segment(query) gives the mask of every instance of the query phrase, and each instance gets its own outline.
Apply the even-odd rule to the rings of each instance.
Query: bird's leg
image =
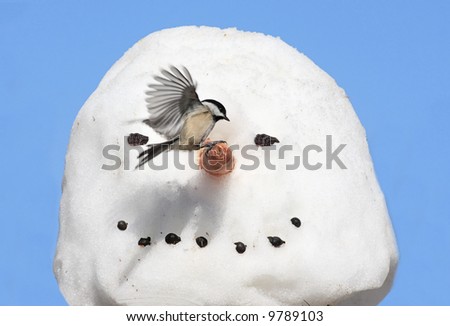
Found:
[[[227,142],[223,140],[219,140],[217,141],[207,141],[200,144],[200,148],[207,148],[206,153],[204,154],[208,155],[210,150],[217,144],[221,143],[225,143],[226,144]]]
[[[201,145],[197,144],[188,144],[186,145],[178,145],[177,149],[182,150],[189,150],[187,151],[195,150],[199,150],[201,147]]]

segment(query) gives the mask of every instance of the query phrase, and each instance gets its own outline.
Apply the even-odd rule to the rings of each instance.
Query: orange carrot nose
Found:
[[[221,176],[230,173],[233,169],[235,165],[235,161],[232,152],[226,143],[219,143],[215,144],[208,152],[208,148],[201,148],[199,155],[199,164],[201,169],[205,170],[208,174],[216,176]]]

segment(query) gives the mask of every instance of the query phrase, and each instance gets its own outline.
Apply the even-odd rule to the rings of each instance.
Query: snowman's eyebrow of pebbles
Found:
[[[279,143],[279,141],[276,137],[270,136],[266,134],[257,134],[254,139],[254,143],[258,146],[271,146],[276,143]]]

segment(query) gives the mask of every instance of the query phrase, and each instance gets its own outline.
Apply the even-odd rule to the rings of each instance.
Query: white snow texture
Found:
[[[336,85],[335,81],[304,55],[277,38],[257,33],[207,27],[179,27],[154,33],[139,41],[116,62],[81,109],[74,123],[67,153],[60,212],[60,228],[54,269],[61,291],[70,305],[373,305],[379,303],[390,290],[398,261],[398,253],[395,238],[383,195],[377,182],[363,129],[344,91]],[[185,170],[174,167],[175,150],[154,159],[156,165],[166,158],[168,169],[135,170],[138,152],[125,145],[129,133],[139,133],[149,136],[149,144],[165,140],[141,121],[149,116],[145,102],[147,86],[160,71],[170,65],[187,67],[196,82],[200,99],[216,99],[226,107],[230,122],[219,121],[209,137],[214,140],[226,140],[229,145],[253,145],[256,134],[265,133],[280,140],[275,149],[291,144],[293,149],[285,152],[283,159],[277,150],[270,150],[271,163],[276,166],[275,171],[264,165],[266,147],[247,151],[261,162],[256,169],[244,170],[254,163],[238,150],[233,150],[237,165],[230,174],[220,177],[189,167],[187,150],[176,153]],[[289,171],[286,166],[293,163],[307,145],[319,145],[324,151],[309,151],[309,164],[324,163],[320,169],[311,170],[302,165]],[[326,168],[326,136],[331,134],[333,151],[341,144],[347,144],[338,156],[347,169],[333,162],[331,170]],[[113,171],[102,169],[103,165],[112,165],[113,161],[102,154],[107,145],[117,146],[110,153],[120,157],[122,165]],[[182,237],[176,245],[166,243],[165,237],[170,232]],[[277,236],[286,242],[279,247],[272,246],[268,236]],[[138,246],[139,238],[151,237],[151,246]],[[245,253],[237,253],[235,241],[247,245]],[[209,241],[202,249],[195,241],[201,235]],[[291,217],[298,217],[302,223],[299,229],[291,223]],[[119,230],[117,223],[122,220],[129,224],[125,231]]]

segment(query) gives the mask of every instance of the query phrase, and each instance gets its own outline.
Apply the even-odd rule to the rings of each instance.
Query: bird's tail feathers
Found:
[[[169,150],[173,147],[172,145],[178,141],[179,137],[178,136],[174,138],[165,142],[154,144],[150,144],[146,150],[141,153],[138,157],[139,159],[139,163],[136,169],[140,167],[150,161],[157,156],[164,152]]]

